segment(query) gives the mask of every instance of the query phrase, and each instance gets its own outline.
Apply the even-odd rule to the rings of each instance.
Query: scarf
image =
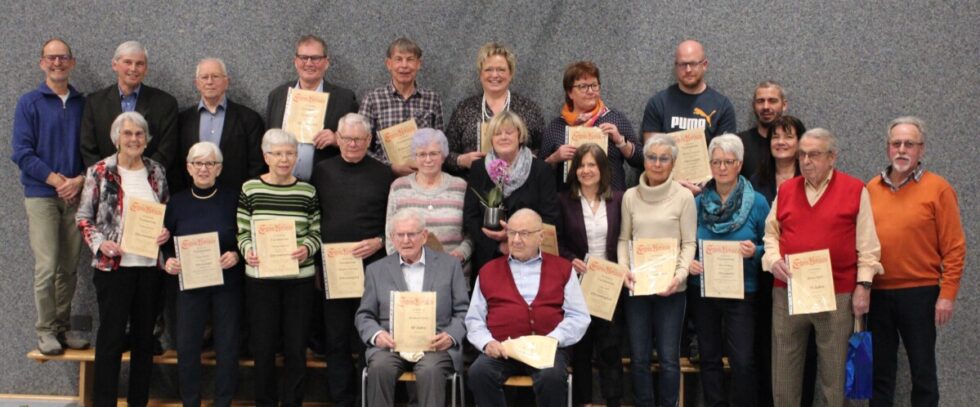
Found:
[[[526,147],[520,147],[516,157],[509,166],[507,181],[504,183],[502,191],[504,198],[509,196],[526,182],[529,176],[533,157],[531,151]],[[489,173],[490,169],[489,164],[493,161],[499,159],[494,151],[491,149],[485,160],[485,170]]]
[[[726,202],[722,203],[716,188],[716,184],[713,179],[709,181],[700,197],[699,218],[699,224],[717,234],[726,234],[738,230],[746,222],[754,202],[754,190],[743,176],[739,176],[735,187],[732,191]]]
[[[574,113],[567,103],[562,105],[561,116],[569,126],[575,126],[582,125],[586,127],[592,127],[597,120],[608,112],[608,111],[601,99],[597,99],[597,103],[595,108],[591,112],[587,113],[587,119],[583,120],[581,118],[582,115]]]

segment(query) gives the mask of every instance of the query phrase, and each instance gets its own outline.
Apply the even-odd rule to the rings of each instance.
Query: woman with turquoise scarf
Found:
[[[765,196],[755,191],[747,179],[739,175],[744,157],[744,148],[740,138],[730,133],[713,138],[708,148],[712,177],[695,201],[697,209],[699,254],[690,267],[688,301],[697,334],[701,358],[701,377],[705,406],[727,405],[729,398],[724,392],[722,356],[726,350],[732,367],[731,406],[756,406],[756,382],[753,350],[755,303],[754,297],[757,287],[757,276],[760,272],[765,220],[770,208]],[[743,262],[743,299],[715,297],[710,290],[702,290],[704,241],[727,241],[738,242],[737,251]]]

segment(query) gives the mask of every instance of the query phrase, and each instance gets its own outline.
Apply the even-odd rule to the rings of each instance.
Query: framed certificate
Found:
[[[678,239],[670,238],[660,238],[652,239],[642,238],[629,241],[629,259],[630,269],[634,277],[634,287],[630,294],[634,296],[651,295],[666,291],[675,275],[678,251],[679,252]]]
[[[413,117],[403,122],[379,131],[380,139],[384,150],[390,162],[396,165],[409,165],[414,162],[414,158],[411,153],[411,143],[414,135],[418,128]]]
[[[509,358],[515,359],[537,369],[543,369],[553,367],[558,340],[552,337],[536,335],[529,335],[514,339],[510,339],[506,340],[502,343]]]
[[[558,256],[559,254],[559,250],[556,226],[546,223],[542,225],[542,242],[540,248],[542,252]]]
[[[672,174],[674,180],[681,181],[689,181],[695,183],[703,182],[711,179],[711,173],[704,128],[692,129],[669,133],[668,135],[672,137],[677,145],[678,149],[678,156],[675,163]]]
[[[831,259],[828,249],[807,252],[787,255],[785,261],[789,268],[791,276],[787,283],[789,314],[794,315],[816,313],[836,310],[836,299],[835,295]]]
[[[288,91],[283,120],[283,130],[293,134],[299,143],[313,144],[316,134],[324,128],[324,121],[329,100],[329,93],[306,90],[290,87]]]
[[[360,243],[354,242],[344,243],[322,244],[322,256],[326,299],[359,298],[363,295],[364,283],[364,273],[363,260],[353,255],[353,250]]]
[[[299,264],[297,260],[292,258],[292,254],[297,248],[297,242],[294,219],[286,218],[277,218],[262,220],[253,220],[252,230],[253,234],[253,242],[256,254],[259,260],[259,265],[256,271],[258,278],[286,277],[299,275]]]
[[[410,353],[434,350],[430,347],[432,336],[436,334],[436,292],[403,292],[391,291],[390,305],[391,327],[396,346],[393,351]]]
[[[583,276],[581,282],[582,293],[590,314],[596,317],[611,321],[616,308],[627,270],[624,266],[606,260],[590,257],[586,261],[587,271]]]
[[[591,143],[597,144],[608,156],[608,137],[597,127],[573,126],[566,126],[565,137],[565,143],[573,146],[577,148],[584,144]],[[571,161],[565,161],[563,164],[563,180],[567,182]]]
[[[163,223],[166,205],[147,200],[136,198],[128,198],[125,203],[123,214],[123,226],[120,244],[123,252],[153,259],[158,258],[159,246],[155,241],[163,229]]]
[[[204,233],[174,237],[176,252],[182,271],[178,274],[180,289],[182,291],[211,286],[223,285],[223,275],[220,260],[220,246],[217,232]]]
[[[713,298],[744,299],[744,280],[743,259],[741,252],[740,241],[723,241],[701,240],[699,245],[703,268],[703,272],[700,276],[701,296]]]

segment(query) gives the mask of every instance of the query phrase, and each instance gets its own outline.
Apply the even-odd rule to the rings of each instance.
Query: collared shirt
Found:
[[[889,175],[892,170],[892,166],[890,165],[883,170],[880,175],[883,183],[887,185],[893,192],[897,191],[913,180],[918,183],[920,180],[925,170],[924,165],[920,162],[912,173],[898,184],[897,185],[893,184]]]
[[[124,94],[121,89],[119,91],[121,104],[121,108],[122,112],[131,112],[135,111],[135,109],[140,91],[141,91],[141,84],[135,88],[133,92],[128,95]]]
[[[379,131],[401,123],[413,118],[418,128],[432,128],[443,130],[443,119],[441,98],[436,92],[420,87],[416,84],[415,90],[406,100],[397,90],[390,81],[386,86],[377,88],[367,93],[360,108],[359,113],[367,117],[371,122],[376,135]],[[369,154],[373,157],[386,165],[390,165],[390,161],[384,151],[379,137],[374,138]]]
[[[311,177],[314,164],[315,144],[297,143],[297,160],[294,168],[293,175],[304,181],[309,181]],[[317,92],[323,92],[323,87],[324,81],[321,79],[315,90]],[[298,80],[295,87],[301,89],[300,83]]]
[[[857,255],[857,282],[871,282],[876,274],[883,274],[883,268],[880,262],[881,246],[876,232],[869,194],[867,188],[862,188],[856,222],[855,236]],[[771,209],[765,223],[766,227],[764,238],[765,252],[762,259],[763,270],[771,272],[773,264],[782,258],[779,242],[781,229],[777,216],[777,199],[773,201]],[[827,188],[833,175],[833,170],[827,178],[817,186],[805,181],[804,186],[808,202],[812,206],[820,199]]]
[[[573,345],[578,342],[585,333],[591,321],[581,290],[578,279],[571,275],[564,288],[564,299],[562,307],[564,314],[562,321],[547,336],[557,339],[559,348]],[[480,288],[480,280],[477,279],[469,309],[465,318],[468,340],[478,349],[482,351],[487,344],[494,340],[486,324],[488,309],[487,301]],[[521,296],[528,304],[532,303],[539,289],[542,261],[540,250],[536,256],[526,261],[519,260],[511,256],[508,261],[514,281]]]
[[[220,146],[220,143],[227,106],[227,98],[223,96],[221,101],[216,108],[214,114],[208,109],[203,99],[199,101],[198,110],[200,115],[199,126],[199,141],[208,141]]]
[[[409,291],[414,292],[422,292],[425,270],[425,251],[423,247],[420,259],[414,263],[409,264],[400,255],[399,258],[400,265],[407,286]]]

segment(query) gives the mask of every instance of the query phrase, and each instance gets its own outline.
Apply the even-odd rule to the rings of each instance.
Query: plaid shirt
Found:
[[[416,86],[414,92],[407,100],[398,93],[393,84],[389,82],[388,84],[368,92],[364,97],[358,113],[369,119],[376,135],[372,140],[372,144],[368,152],[372,157],[389,166],[390,162],[379,141],[378,131],[401,123],[413,117],[418,128],[432,128],[443,130],[443,119],[441,98],[434,91]]]
[[[888,186],[892,192],[896,192],[911,181],[919,182],[924,172],[924,165],[920,162],[910,175],[898,184],[896,185],[892,182],[889,175],[893,168],[890,165],[880,173],[882,182]]]

